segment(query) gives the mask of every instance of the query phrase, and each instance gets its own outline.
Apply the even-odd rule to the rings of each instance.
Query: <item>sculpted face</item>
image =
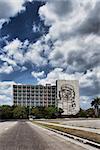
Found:
[[[74,107],[76,106],[75,101],[75,94],[74,87],[71,85],[65,84],[61,86],[60,97],[60,98],[63,102],[67,102],[71,103],[71,106]]]
[[[61,86],[61,96],[64,101],[69,101],[73,99],[75,99],[75,95],[74,88],[70,85],[65,85],[67,84]]]

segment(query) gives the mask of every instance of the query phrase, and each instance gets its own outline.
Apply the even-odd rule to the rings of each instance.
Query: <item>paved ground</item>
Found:
[[[0,134],[4,133],[5,132],[9,129],[13,127],[17,124],[17,121],[11,121],[9,122],[0,122]]]
[[[42,129],[42,128],[35,126],[37,125],[32,125],[32,124],[28,122],[22,122],[18,121],[20,122],[14,124],[14,125],[4,132],[3,131],[0,135],[0,150],[84,150],[86,149],[78,145],[68,141],[58,136],[52,132],[47,131],[46,129]],[[1,131],[1,127],[0,129]]]
[[[78,120],[70,121],[72,120],[67,121],[63,121],[63,124],[68,125],[72,126],[70,125],[74,126],[83,127],[89,128],[100,129],[100,119],[95,120],[97,119],[93,120],[92,118],[91,120],[85,119],[87,120]]]
[[[82,119],[76,118],[78,119],[72,118],[74,119],[67,118],[65,119],[54,119],[44,120],[42,121],[51,122],[57,122],[61,124],[72,126],[83,127],[89,128],[100,129],[100,119]]]

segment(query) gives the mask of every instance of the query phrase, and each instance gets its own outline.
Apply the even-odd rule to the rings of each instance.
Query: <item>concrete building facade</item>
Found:
[[[38,85],[13,85],[13,99],[14,105],[28,106],[32,107],[32,106],[36,107],[37,106],[48,106],[46,107],[53,105],[51,106],[56,106],[56,86],[52,86],[48,84],[46,86]]]
[[[51,86],[51,84],[46,84],[45,86],[41,85],[13,85],[13,99],[14,105],[28,106],[32,107],[41,106],[46,106],[46,107],[50,106],[54,106],[60,108],[62,108],[64,111],[63,115],[69,115],[76,114],[79,110],[79,85],[78,81],[74,80],[58,80],[57,79],[56,84],[57,85]]]
[[[62,108],[64,111],[63,115],[72,115],[72,114],[74,115],[78,113],[80,108],[79,99],[79,82],[76,80],[58,80],[57,82],[56,80],[57,94],[58,108]]]

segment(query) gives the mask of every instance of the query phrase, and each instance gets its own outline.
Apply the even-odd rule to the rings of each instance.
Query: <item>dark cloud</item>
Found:
[[[58,60],[63,58],[63,54],[62,53],[58,51],[57,54],[56,52],[54,56],[55,60],[60,61]]]
[[[10,16],[8,15],[12,13],[11,11],[13,11],[11,9],[11,5],[10,4],[5,2],[6,1],[1,1],[0,4],[0,19],[4,18],[8,18]],[[9,10],[9,14],[8,12],[7,10]]]
[[[94,8],[95,9],[92,9],[87,17],[87,18],[81,25],[77,30],[76,33],[78,30],[79,33],[84,34],[88,34],[92,33],[96,34],[100,34],[100,2],[97,2]]]
[[[80,51],[82,50],[78,51],[75,51],[69,52],[67,61],[68,65],[72,66],[74,67],[76,71],[83,72],[89,69],[91,69],[95,67],[95,66],[99,66],[100,64],[100,53],[98,49],[97,52],[92,52],[95,50],[91,51],[90,49],[87,49],[87,52],[85,48],[85,51]],[[91,57],[89,56],[91,53]]]
[[[51,1],[51,3],[54,3],[54,8],[52,4],[52,9],[55,13],[61,17],[63,17],[67,14],[71,13],[73,10],[73,5],[71,0],[65,0],[67,1],[62,0],[64,1]],[[56,6],[56,7],[55,8],[55,6]]]
[[[92,96],[97,97],[95,96],[99,95],[100,91],[100,83],[97,79],[96,80],[94,76],[94,78],[92,77],[93,84],[90,86],[81,87],[80,90],[80,95],[83,96],[84,96],[84,95],[89,97]]]

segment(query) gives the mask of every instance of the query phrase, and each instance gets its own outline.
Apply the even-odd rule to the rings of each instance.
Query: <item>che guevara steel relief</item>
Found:
[[[58,95],[57,93],[58,97],[58,107],[63,109],[64,110],[64,114],[70,115],[72,114],[76,114],[78,112],[79,108],[79,102],[78,104],[79,100],[79,95],[78,86],[78,82],[76,81],[68,81],[64,80],[66,81],[61,82],[63,81],[58,81],[57,85],[58,89]]]
[[[71,85],[65,84],[61,86],[61,91],[59,91],[59,95],[61,102],[62,100],[62,106],[64,102],[65,103],[67,104],[67,108],[69,111],[73,111],[73,108],[74,110],[76,106],[75,99],[75,94],[74,87]]]

